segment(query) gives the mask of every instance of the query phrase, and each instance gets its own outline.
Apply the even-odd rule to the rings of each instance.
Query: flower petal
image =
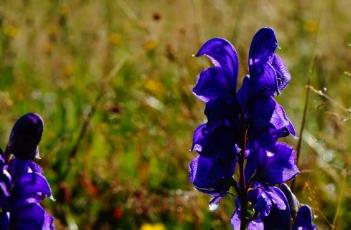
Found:
[[[263,219],[265,229],[285,230],[290,230],[291,222],[290,216],[290,212],[289,208],[285,209],[286,210],[281,210],[274,206],[271,211],[269,215]]]
[[[233,227],[234,230],[240,230],[241,221],[240,219],[240,215],[239,213],[240,211],[237,207],[233,214],[231,218],[231,223]]]
[[[265,63],[271,58],[275,51],[278,46],[278,43],[274,32],[272,28],[264,27],[259,30],[254,36],[252,41],[251,44],[249,52],[249,68],[254,65],[259,65],[263,63]]]
[[[241,212],[240,214],[240,209],[237,208],[233,214],[231,218],[231,223],[233,227],[234,230],[240,230],[241,222],[240,218]],[[256,219],[250,221],[247,228],[249,230],[264,230],[264,226],[263,223],[260,218],[256,218]]]
[[[242,85],[238,91],[237,94],[237,100],[241,107],[242,111],[245,111],[246,109],[247,103],[249,98],[250,84],[250,78],[248,75],[244,77]]]
[[[249,196],[249,200],[254,204],[255,214],[256,215],[262,217],[264,217],[268,215],[269,214],[272,207],[272,203],[271,198],[270,198],[262,187],[260,187],[249,191],[248,196]]]
[[[312,230],[316,229],[316,227],[313,223],[312,221],[313,219],[312,212],[311,208],[307,205],[302,205],[299,209],[297,213],[297,214],[293,228],[295,230]]]
[[[268,129],[271,125],[271,122],[272,116],[276,107],[277,102],[270,96],[260,96],[262,97],[255,98],[255,99],[250,105],[248,113],[249,113],[249,127],[251,131],[251,132],[256,133],[261,132]]]
[[[238,73],[238,62],[237,53],[233,45],[228,41],[222,38],[214,38],[207,41],[200,49],[196,55],[198,57],[204,55],[208,56],[211,60],[214,65],[221,68],[225,77],[228,86],[235,92],[236,90],[236,85]]]
[[[260,154],[258,155],[259,163],[258,163],[255,176],[258,181],[270,184],[278,184],[283,183],[291,179],[297,175],[299,171],[295,163],[295,153],[292,147],[284,143],[276,143],[275,149],[271,151],[261,151],[255,154]]]
[[[277,75],[277,79],[278,91],[279,93],[287,86],[291,79],[291,76],[287,68],[287,67],[283,61],[279,56],[275,54],[272,59],[271,64],[275,70]]]
[[[36,203],[32,203],[32,204],[27,205],[17,211],[11,212],[10,229],[27,230],[35,230],[40,229],[51,230],[55,229],[53,223],[53,218],[48,215],[45,211],[40,205]]]
[[[0,215],[0,223],[1,229],[8,230],[9,228],[10,220],[10,216],[9,212],[1,212]]]
[[[189,166],[189,176],[190,180],[199,191],[212,195],[225,194],[228,192],[230,185],[232,181],[232,176],[235,170],[235,166],[236,162],[234,158],[232,159],[223,159],[219,157],[212,157],[198,156],[192,160]]]
[[[273,96],[277,91],[278,90],[277,85],[277,75],[275,69],[268,63],[263,63],[260,65],[255,65],[249,68],[250,77],[251,81],[250,82],[250,96],[253,96],[261,94],[269,96]]]
[[[269,196],[276,207],[281,210],[286,210],[286,209],[290,207],[288,207],[288,203],[286,198],[284,194],[279,188],[272,186],[271,186],[266,189],[266,192]]]
[[[291,122],[287,116],[282,106],[278,104],[272,96],[261,96],[254,99],[250,105],[249,110],[249,126],[252,131],[251,132],[255,133],[269,130],[278,138],[283,136],[287,136],[289,134],[296,135],[295,129]]]
[[[296,133],[295,129],[293,125],[289,119],[286,115],[286,114],[283,107],[277,103],[273,112],[270,122],[276,129],[279,129],[286,128],[290,134],[295,135]]]
[[[211,100],[215,100],[219,98],[223,98],[230,95],[231,91],[231,89],[226,80],[221,68],[219,67],[211,67],[202,71],[198,77],[197,82],[193,90],[194,95],[196,96],[205,103]]]
[[[205,110],[204,112],[207,117],[208,121],[212,126],[215,125],[222,124],[228,126],[232,126],[239,130],[239,118],[240,110],[239,106],[236,101],[232,100],[217,100],[213,101],[209,101],[206,105]]]
[[[192,151],[195,151],[204,156],[212,156],[220,154],[224,156],[229,156],[227,155],[235,156],[235,145],[237,138],[236,131],[233,127],[221,125],[217,127],[212,128],[207,124],[203,124],[195,129],[193,139]]]
[[[26,173],[17,179],[17,180],[12,191],[11,195],[14,199],[25,198],[32,198],[43,199],[46,197],[50,197],[52,193],[49,185],[45,177],[38,173]]]
[[[18,158],[29,160],[33,160],[38,153],[38,145],[40,141],[42,136],[43,128],[44,123],[42,118],[38,114],[34,113],[27,113],[18,119],[12,129],[9,140],[8,146],[8,150],[12,153]]]
[[[291,213],[292,214],[290,215],[295,217],[298,210],[299,202],[296,197],[292,192],[287,184],[284,183],[279,186],[281,190],[282,190],[285,195],[289,205]]]

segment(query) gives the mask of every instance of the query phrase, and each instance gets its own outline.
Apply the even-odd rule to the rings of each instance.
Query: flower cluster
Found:
[[[51,230],[55,229],[53,223],[54,219],[44,210],[40,203],[43,199],[52,197],[51,189],[45,177],[41,168],[33,160],[39,157],[39,151],[38,147],[43,131],[43,120],[38,114],[32,113],[28,113],[18,119],[11,132],[9,140],[5,153],[0,153],[0,223],[1,229]]]
[[[234,229],[291,229],[313,229],[311,209],[303,204],[297,211],[298,201],[285,183],[295,177],[299,172],[295,162],[295,152],[292,147],[285,143],[279,142],[279,138],[295,134],[295,129],[286,115],[282,106],[277,103],[274,97],[280,94],[290,81],[290,75],[285,64],[275,52],[278,46],[274,31],[270,28],[262,28],[255,34],[250,47],[248,64],[249,70],[249,75],[245,76],[241,88],[237,91],[238,65],[237,52],[230,42],[222,38],[212,38],[201,47],[196,56],[207,56],[214,65],[202,71],[193,90],[194,95],[205,103],[205,113],[208,121],[196,128],[193,137],[192,150],[199,154],[189,164],[189,178],[197,190],[211,195],[210,208],[216,208],[220,200],[228,193],[232,185],[236,191],[238,196],[235,201],[236,207],[231,220]],[[233,177],[238,169],[238,178]]]

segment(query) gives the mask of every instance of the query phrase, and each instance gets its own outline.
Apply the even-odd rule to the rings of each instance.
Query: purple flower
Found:
[[[290,211],[288,203],[286,198],[283,192],[278,188],[274,186],[263,186],[259,183],[255,183],[248,191],[248,198],[251,205],[253,215],[249,216],[250,220],[248,227],[248,229],[253,229],[257,230],[262,229],[276,229],[277,226],[284,226],[283,230],[284,229],[290,229]],[[231,222],[235,230],[240,228],[241,223],[240,218],[241,214],[242,215],[239,204],[237,207],[232,217]]]
[[[17,120],[11,132],[9,143],[6,149],[6,158],[10,158],[9,162],[6,162],[1,153],[0,164],[2,170],[0,176],[0,187],[9,193],[1,201],[0,223],[3,229],[27,229],[32,230],[41,229],[50,230],[55,229],[53,223],[53,218],[41,207],[40,202],[46,198],[52,198],[52,192],[48,182],[43,174],[43,170],[32,160],[39,155],[38,146],[42,135],[43,127],[43,120],[38,114],[32,113],[28,113]],[[10,157],[11,153],[15,156]],[[8,180],[2,179],[7,177]]]
[[[294,126],[288,118],[282,106],[278,104],[274,98],[286,87],[291,77],[284,62],[275,52],[278,46],[274,31],[270,28],[262,28],[257,32],[252,41],[249,53],[249,75],[245,76],[241,88],[237,91],[238,60],[236,50],[227,40],[220,38],[211,39],[202,46],[196,56],[206,55],[212,62],[213,66],[205,69],[199,75],[192,93],[205,103],[205,114],[207,118],[207,122],[197,127],[194,132],[192,150],[199,154],[189,164],[189,177],[196,189],[212,196],[210,203],[216,205],[223,196],[227,194],[231,186],[235,188],[238,195],[236,199],[236,209],[232,217],[232,222],[234,229],[239,229],[242,222],[250,229],[290,229],[293,212],[290,206],[292,196],[283,185],[281,190],[279,185],[293,179],[299,172],[295,162],[295,152],[292,147],[285,143],[278,142],[279,138],[295,134]],[[237,180],[234,176],[236,168],[240,168]]]
[[[249,56],[249,71],[251,79],[251,93],[255,94],[259,94],[272,95],[276,93],[280,93],[287,85],[291,78],[289,73],[285,64],[281,59],[275,52],[278,46],[278,43],[274,31],[270,28],[261,28],[255,35],[253,39],[250,47]]]

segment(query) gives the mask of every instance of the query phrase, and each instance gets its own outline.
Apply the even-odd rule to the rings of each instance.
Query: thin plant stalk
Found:
[[[343,178],[342,184],[340,190],[338,197],[338,198],[335,214],[333,219],[333,223],[331,229],[337,229],[336,226],[338,216],[340,212],[340,210],[341,202],[343,198],[345,187],[347,179],[347,177],[346,173],[344,173]]]
[[[85,137],[87,133],[92,117],[94,116],[97,109],[102,99],[105,94],[106,90],[105,90],[109,83],[122,67],[127,59],[127,57],[125,57],[125,58],[115,65],[106,77],[104,81],[102,82],[100,91],[98,93],[95,98],[90,110],[89,111],[84,119],[83,123],[79,132],[79,133],[78,137],[71,150],[69,151],[68,156],[68,160],[70,161],[74,160],[77,154],[79,148],[82,141]],[[65,171],[63,172],[61,176],[61,177],[62,182],[67,175],[69,173],[70,167],[67,167]]]
[[[306,122],[309,103],[310,91],[308,87],[306,89],[306,95],[304,104],[303,117],[302,115],[301,125],[299,133],[299,137],[298,142],[296,149],[296,165],[298,166],[301,153],[301,149],[303,137],[303,135],[305,128]],[[315,61],[317,44],[318,40],[318,35],[319,35],[321,19],[323,8],[323,1],[321,1],[319,12],[317,27],[316,32],[314,39],[312,51],[312,56],[309,64],[307,78],[307,84],[305,85],[309,86],[311,83],[311,78],[313,74],[314,65]],[[295,177],[291,184],[291,190],[294,191],[296,179]]]
[[[247,210],[247,202],[248,204],[247,195],[247,189],[244,170],[245,158],[245,153],[247,137],[247,128],[245,124],[244,117],[242,114],[242,119],[243,129],[241,141],[240,146],[241,151],[240,152],[238,165],[239,163],[239,176],[240,192],[239,197],[240,195],[241,209],[241,219],[240,230],[244,230],[247,229],[247,225],[248,225],[246,216]]]

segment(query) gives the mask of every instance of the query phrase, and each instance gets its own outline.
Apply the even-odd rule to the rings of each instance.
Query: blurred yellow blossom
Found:
[[[142,225],[140,230],[166,230],[165,226],[161,223],[156,223],[154,224],[144,224]]]
[[[144,87],[149,91],[154,94],[158,96],[162,96],[161,95],[163,91],[163,87],[161,83],[153,79],[147,79],[145,82],[145,83]]]
[[[70,9],[69,5],[65,3],[66,4],[62,4],[60,8],[60,13],[63,15],[67,15],[69,13]]]
[[[157,46],[157,41],[152,39],[146,41],[145,42],[143,46],[146,51],[150,51],[154,50]]]
[[[318,21],[312,20],[307,20],[304,24],[304,30],[310,33],[315,33],[317,31],[318,27]]]
[[[121,43],[122,39],[121,35],[117,33],[111,33],[109,36],[109,42],[114,45],[117,45]]]
[[[64,69],[64,75],[66,76],[70,76],[75,73],[75,66],[73,64],[69,64],[65,66]]]
[[[18,35],[19,31],[19,28],[11,24],[5,24],[3,28],[3,30],[4,34],[8,36],[9,37],[14,38]]]

